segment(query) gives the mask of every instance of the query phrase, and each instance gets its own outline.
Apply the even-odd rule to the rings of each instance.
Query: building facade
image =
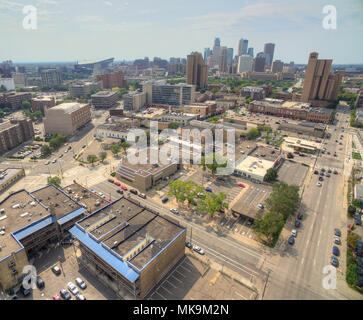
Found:
[[[30,119],[23,119],[21,120],[12,120],[4,122],[0,124],[0,154],[4,153],[11,150],[26,141],[30,140],[34,138],[34,133],[33,124]]]
[[[49,69],[41,71],[42,87],[53,88],[57,86],[62,84],[62,73],[60,72],[56,69]]]
[[[107,109],[112,107],[117,103],[118,99],[118,93],[115,91],[101,91],[92,95],[91,94],[92,104],[96,109],[104,108],[102,109]]]
[[[248,71],[252,71],[253,63],[253,58],[249,55],[240,55],[238,59],[238,63],[237,72],[240,73]]]
[[[102,83],[102,88],[105,89],[111,89],[116,87],[121,88],[122,88],[126,87],[127,83],[125,79],[124,78],[124,73],[121,71],[117,71],[119,72],[110,73],[102,75],[99,75],[96,77],[97,81],[101,81]]]
[[[205,88],[207,84],[208,73],[207,66],[205,63],[201,54],[197,52],[195,52],[187,56],[186,77],[186,81],[188,85],[194,85],[200,88]]]

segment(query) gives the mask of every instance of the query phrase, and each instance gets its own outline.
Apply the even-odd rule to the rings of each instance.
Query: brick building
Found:
[[[34,131],[32,121],[29,119],[21,119],[19,120],[12,120],[4,122],[0,124],[0,154],[4,153],[18,146],[24,142],[30,140],[34,138]]]
[[[102,88],[105,89],[111,89],[116,87],[121,88],[126,87],[128,82],[124,79],[124,75],[122,71],[117,71],[119,72],[110,73],[102,75],[99,75],[96,77],[97,81],[101,81],[102,83]]]

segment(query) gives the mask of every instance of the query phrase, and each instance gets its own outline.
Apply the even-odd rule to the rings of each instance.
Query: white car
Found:
[[[193,250],[202,255],[206,254],[205,253],[203,249],[195,245],[193,246]]]
[[[264,209],[264,208],[263,204],[259,203],[257,207],[260,209]]]
[[[323,185],[319,182],[317,182],[317,186],[320,187]]]
[[[69,290],[72,294],[76,296],[78,294],[79,294],[78,288],[71,282],[69,282],[67,286]]]
[[[53,159],[52,163],[56,163],[57,161],[57,159]]]
[[[169,210],[171,211],[170,212],[177,215],[178,213],[179,215],[179,213],[178,209],[173,208]]]
[[[49,165],[50,163],[50,161],[49,160],[45,162],[45,165]]]
[[[293,235],[291,236],[297,237],[297,230],[295,229],[293,229],[291,233]]]
[[[80,278],[76,278],[75,281],[78,286],[82,289],[83,289],[83,290],[87,288],[87,286],[84,281]]]
[[[76,296],[77,300],[86,300],[86,299],[82,294],[78,293]]]

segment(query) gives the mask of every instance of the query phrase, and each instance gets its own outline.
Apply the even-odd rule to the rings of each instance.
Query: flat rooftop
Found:
[[[64,112],[69,114],[74,112],[88,105],[89,104],[83,104],[75,102],[71,102],[67,103],[63,103],[53,107],[54,108],[49,109],[48,113],[51,110],[63,110]]]
[[[318,149],[322,148],[322,144],[314,141],[302,139],[300,138],[291,137],[287,137],[284,141],[284,144],[288,144],[296,146],[307,147]]]
[[[109,202],[105,200],[97,194],[92,192],[86,188],[77,183],[74,183],[64,188],[63,187],[63,191],[69,195],[74,201],[78,203],[82,206],[86,208],[88,214],[90,214],[102,207],[106,206]]]
[[[59,189],[53,185],[49,185],[41,189],[35,191],[31,193],[34,197],[38,199],[42,204],[50,210],[50,213],[54,215],[57,220],[63,217],[69,213],[73,212],[82,207],[74,201],[60,189]]]
[[[0,236],[0,244],[1,248],[0,255],[0,260],[6,257],[13,252],[22,249],[20,245],[14,238],[11,233],[23,228],[41,219],[46,217],[50,214],[44,206],[43,206],[26,191],[25,190],[21,190],[4,199],[4,200],[0,202],[0,230],[5,233]]]
[[[248,172],[251,174],[257,175],[262,177],[266,175],[267,170],[273,167],[274,162],[260,158],[257,158],[252,156],[248,156],[238,164],[236,166],[236,170],[238,170],[244,172]]]
[[[23,169],[17,168],[8,168],[0,172],[0,184],[6,184],[8,180],[10,180],[16,175],[23,171]]]
[[[101,91],[96,93],[92,95],[91,94],[91,98],[107,98],[118,94],[117,93],[116,91]]]
[[[252,152],[250,154],[251,157],[257,157],[255,158],[263,159],[268,161],[275,162],[279,156],[280,155],[280,151],[273,148],[269,146],[259,145],[258,145],[256,149]]]
[[[117,257],[120,264],[127,263],[129,268],[137,269],[137,273],[157,255],[169,245],[179,234],[185,230],[183,227],[173,222],[142,206],[134,200],[123,197],[78,222],[75,227],[89,235],[92,240],[93,246],[97,243],[97,250],[100,254],[102,250],[112,253],[114,257]],[[116,270],[116,267],[112,265]]]

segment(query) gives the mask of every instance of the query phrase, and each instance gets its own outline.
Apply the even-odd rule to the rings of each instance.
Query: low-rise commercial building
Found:
[[[91,95],[92,100],[92,104],[96,109],[101,108],[110,108],[116,105],[118,100],[118,93],[115,91],[100,91],[95,94]]]
[[[304,122],[302,122],[297,124],[287,123],[281,123],[279,126],[279,130],[284,131],[307,135],[322,138],[324,137],[326,129],[326,125]]]
[[[299,138],[289,137],[285,139],[283,143],[283,149],[288,148],[297,152],[301,152],[310,154],[314,154],[319,150],[321,149],[321,143],[316,142],[303,139]]]
[[[332,118],[332,109],[319,108],[311,107],[310,103],[299,102],[295,101],[286,101],[275,99],[266,99],[261,101],[252,101],[249,106],[249,111],[256,113],[261,113],[276,116],[300,120],[304,120],[308,121],[315,122],[329,123]]]
[[[26,141],[33,139],[35,134],[34,135],[33,122],[29,119],[20,119],[18,120],[14,120],[6,121],[0,124],[0,154],[4,153],[11,150]]]
[[[124,299],[143,299],[177,263],[185,254],[186,229],[156,212],[141,205],[136,201],[130,198],[121,198],[79,221],[70,231],[77,240],[77,245],[81,253],[77,260],[95,276],[100,279]]]
[[[121,124],[105,124],[98,126],[96,129],[96,137],[97,139],[102,140],[105,138],[113,138],[122,139],[126,140],[129,132],[131,128],[130,126]]]
[[[73,98],[78,97],[86,97],[90,95],[96,90],[101,90],[101,82],[82,82],[78,81],[71,84],[69,87],[70,96]]]
[[[46,115],[44,119],[44,128],[46,134],[57,134],[57,133],[68,136],[74,134],[76,130],[85,125],[91,121],[91,117],[90,106],[87,104],[73,103],[64,103],[47,110]]]
[[[161,115],[160,119],[162,122],[166,122],[173,123],[171,122],[177,123],[183,126],[189,125],[190,121],[195,120],[199,118],[199,115],[195,114],[191,114],[176,112],[168,112]]]
[[[0,193],[4,191],[9,188],[9,187],[20,179],[25,176],[25,170],[22,168],[8,168],[0,171]]]
[[[199,115],[200,120],[201,119],[205,119],[212,116],[216,115],[217,111],[217,105],[215,101],[206,101],[208,102],[197,104],[199,103],[193,103],[189,105],[187,105],[182,108],[183,112],[190,114],[194,114]]]

